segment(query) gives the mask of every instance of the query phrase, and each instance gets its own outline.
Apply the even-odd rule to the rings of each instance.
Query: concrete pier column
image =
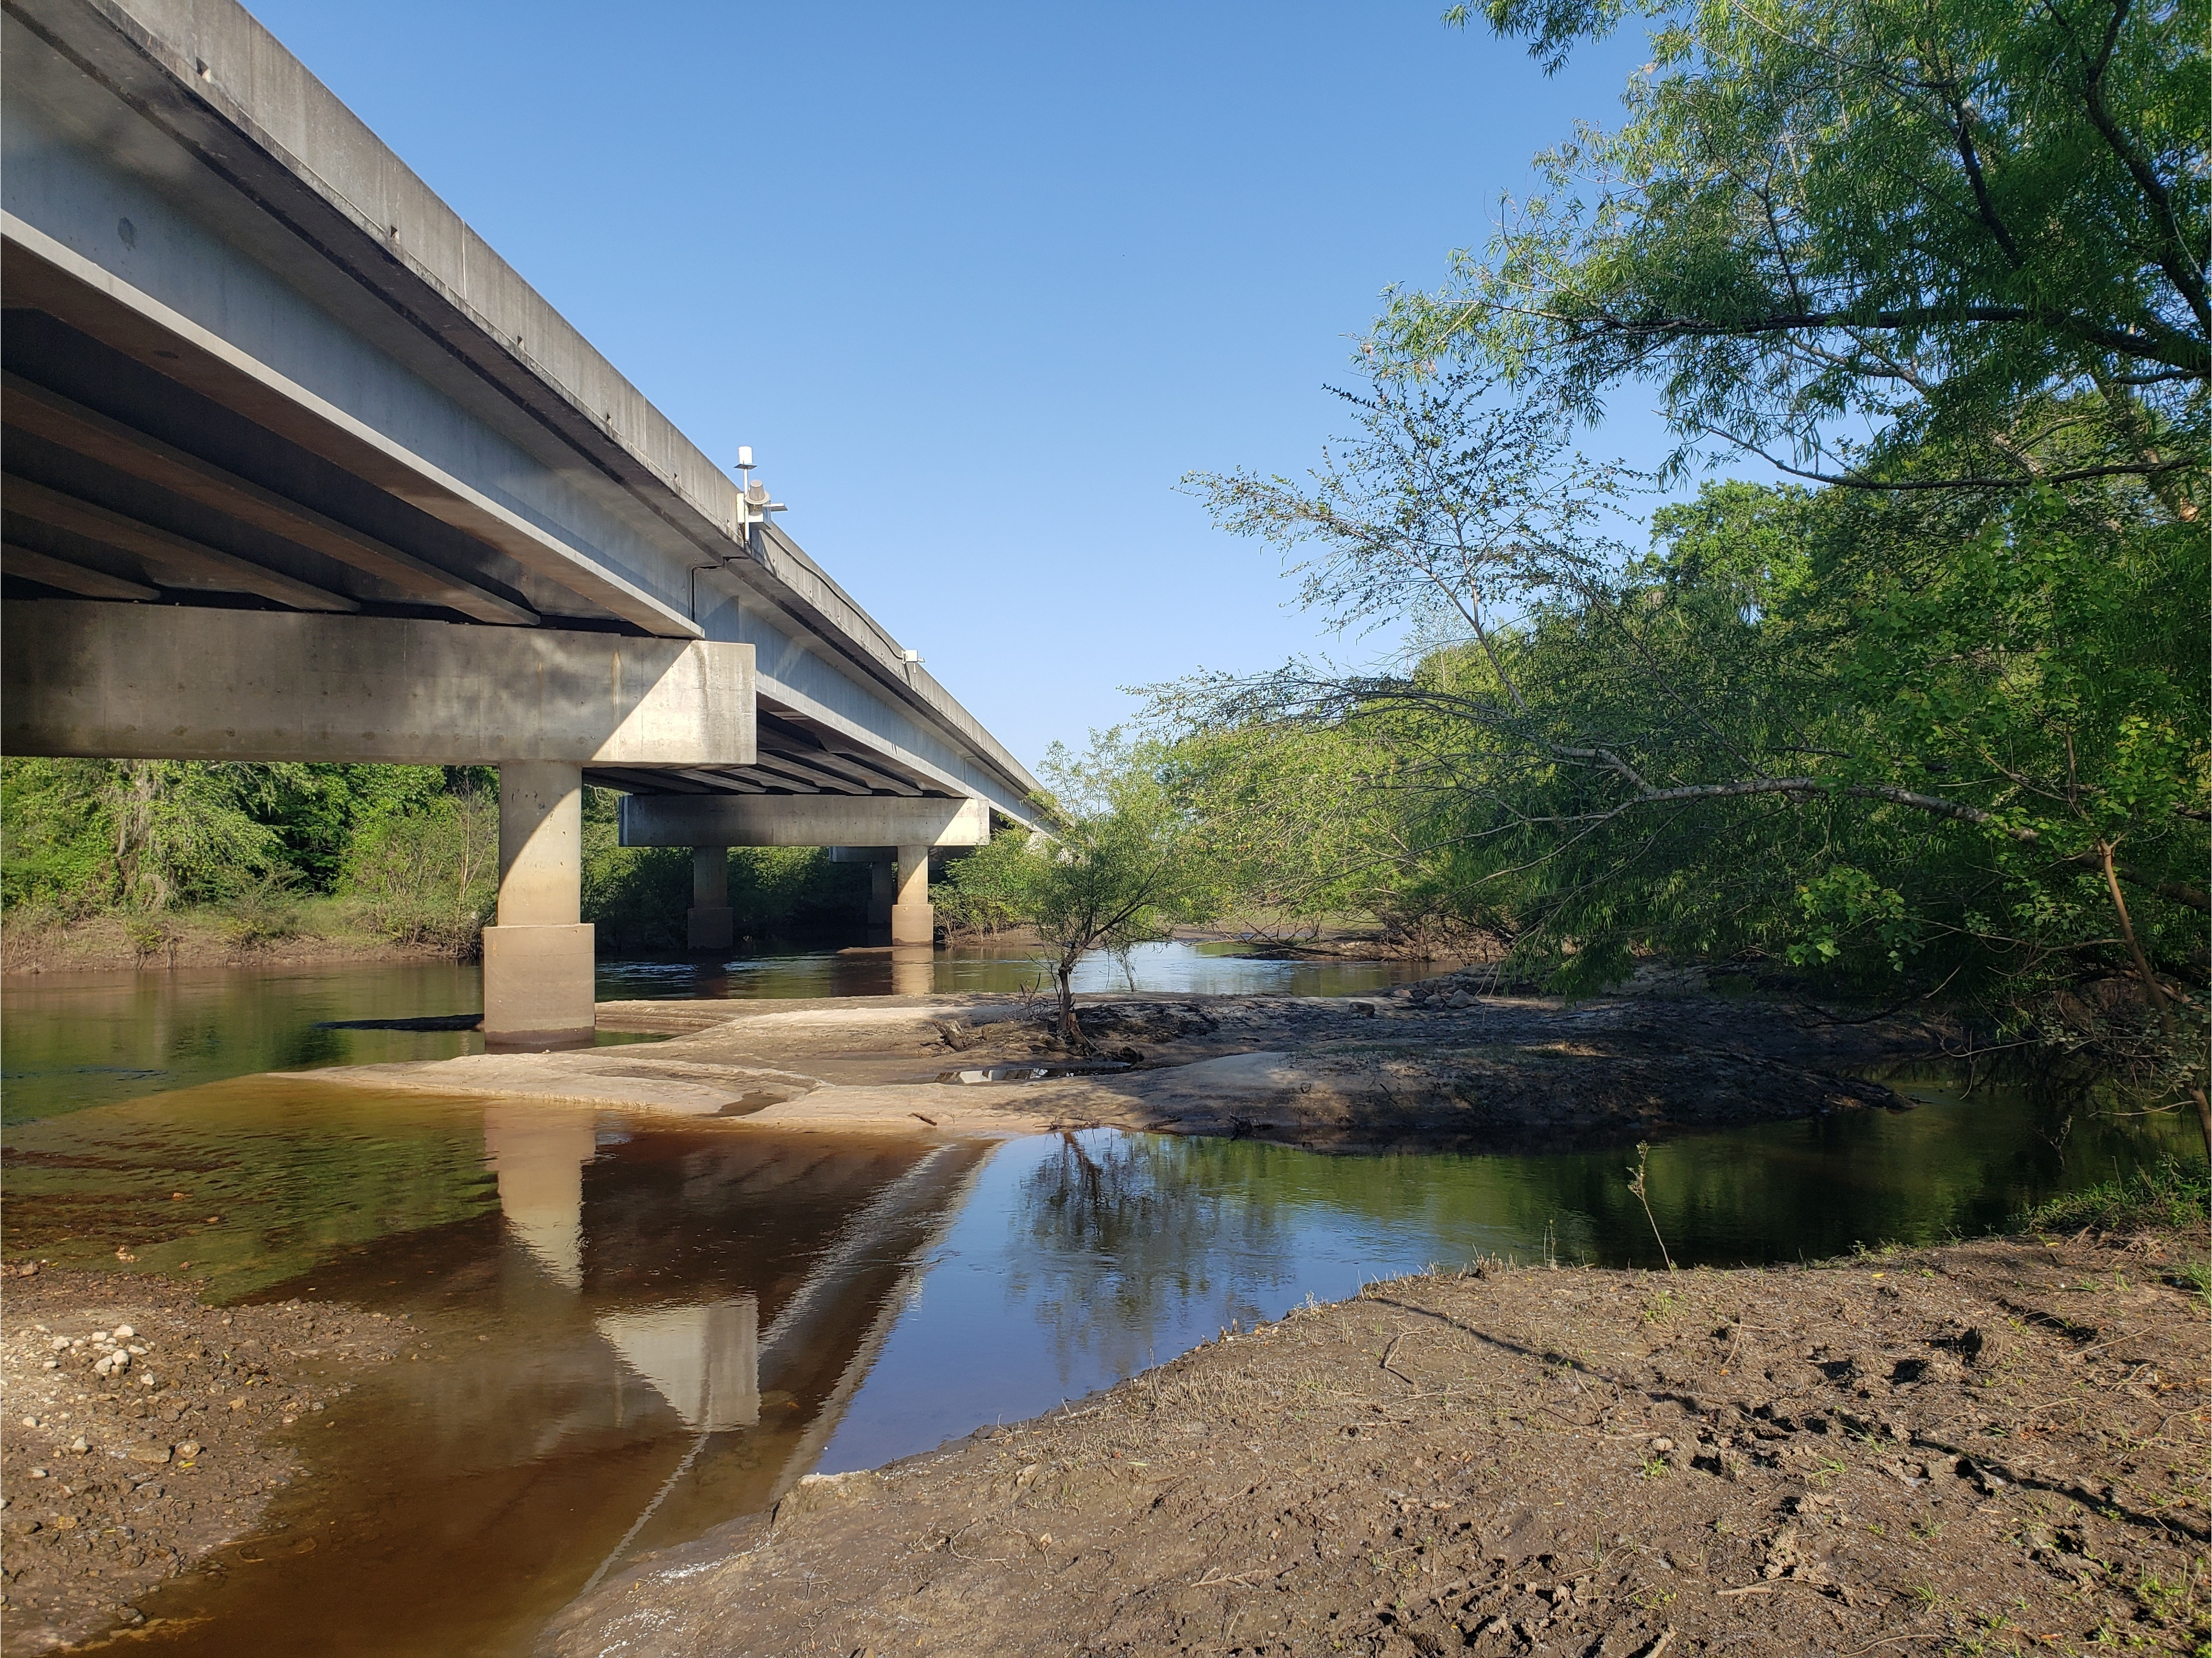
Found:
[[[897,872],[896,897],[890,912],[891,940],[894,944],[926,944],[933,942],[933,911],[928,899],[928,846],[925,844],[899,844],[896,849]]]
[[[891,921],[891,913],[896,899],[895,865],[890,858],[871,863],[871,887],[866,920],[871,928],[888,927]]]
[[[499,817],[500,871],[497,922],[484,932],[484,1033],[488,1048],[542,1048],[588,1043],[593,1037],[593,927],[580,922],[581,767],[571,762],[524,762],[501,765]]]
[[[727,950],[734,943],[734,916],[728,900],[728,847],[719,846],[700,846],[693,848],[693,897],[687,920],[687,948],[696,950]]]

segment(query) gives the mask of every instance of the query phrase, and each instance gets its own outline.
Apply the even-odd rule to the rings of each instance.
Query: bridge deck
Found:
[[[786,534],[748,511],[736,486],[240,7],[217,0],[4,0],[0,33],[6,171],[0,174],[4,551],[7,597],[272,610],[752,645],[758,742],[752,764],[588,768],[587,781],[640,793],[981,798],[1017,821],[1035,784],[1016,760]]]

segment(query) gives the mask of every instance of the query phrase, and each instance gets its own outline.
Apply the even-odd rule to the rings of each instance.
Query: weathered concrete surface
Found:
[[[489,1046],[544,1048],[584,1044],[592,1040],[596,929],[580,920],[582,769],[574,763],[521,761],[500,767],[498,924],[484,929],[483,1033]]]
[[[581,861],[581,767],[556,762],[508,762],[499,768],[499,846],[498,922],[502,926],[571,926],[580,920]]]
[[[488,926],[483,932],[483,1029],[488,1044],[507,1048],[555,1048],[590,1042],[593,1035],[594,926],[588,923]]]
[[[9,754],[106,757],[466,764],[544,761],[675,767],[748,764],[756,756],[752,648],[748,645],[629,637],[542,629],[483,628],[410,619],[118,604],[74,600],[13,601],[5,605],[0,657],[0,743]]]
[[[933,941],[934,932],[933,908],[928,898],[928,845],[921,843],[900,843],[897,847],[896,898],[890,910],[890,935],[893,944],[927,944]]]
[[[0,178],[0,246],[11,318],[51,318],[72,337],[40,359],[33,379],[55,398],[189,452],[202,442],[188,411],[203,407],[278,440],[211,461],[230,510],[282,519],[285,571],[294,600],[436,603],[485,622],[519,622],[533,614],[752,645],[778,708],[848,742],[915,784],[989,798],[1018,817],[1035,784],[1012,756],[779,526],[751,521],[734,484],[243,8],[227,0],[15,0],[0,21],[8,166]],[[161,485],[204,495],[210,474],[184,483],[171,465]],[[147,584],[115,568],[106,597]],[[131,373],[106,374],[99,354],[115,353]],[[82,451],[82,431],[56,440]]]
[[[622,803],[619,837],[623,847],[818,847],[920,845],[925,853],[931,847],[974,847],[988,841],[990,807],[985,799],[818,795],[763,796],[699,795],[658,797],[629,796]]]

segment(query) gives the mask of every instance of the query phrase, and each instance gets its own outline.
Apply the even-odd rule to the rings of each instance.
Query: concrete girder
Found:
[[[449,608],[483,623],[534,626],[538,614],[287,497],[10,373],[0,378],[7,425],[35,434],[92,459],[375,576],[422,603]]]
[[[808,764],[825,769],[863,785],[870,792],[887,792],[907,798],[921,798],[922,790],[910,782],[877,768],[872,767],[853,756],[821,750],[808,750],[804,756]]]
[[[95,599],[149,601],[161,599],[160,590],[104,572],[9,543],[0,545],[0,570],[62,591]]]
[[[252,562],[21,477],[8,477],[3,503],[9,513],[130,555],[143,562],[149,579],[167,587],[250,593],[298,610],[349,614],[361,609],[357,600],[319,588]]]
[[[865,796],[872,793],[870,786],[802,762],[785,754],[763,751],[757,756],[753,768],[757,772],[781,774],[821,791],[848,796]]]
[[[394,435],[301,385],[213,331],[102,269],[13,215],[0,212],[1,279],[12,304],[33,307],[445,524],[593,606],[659,635],[696,638],[700,625],[605,562],[433,461]]]
[[[40,600],[9,603],[0,638],[0,748],[11,754],[107,757],[504,764],[535,761],[650,767],[744,766],[755,758],[751,647],[549,629],[495,629],[409,619]]]
[[[631,795],[622,801],[620,841],[624,847],[821,847],[868,846],[974,847],[989,840],[990,804],[979,799],[908,799],[891,797],[687,795],[652,797]]]

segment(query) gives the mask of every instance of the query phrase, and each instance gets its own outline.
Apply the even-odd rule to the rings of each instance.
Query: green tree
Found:
[[[1618,979],[1638,952],[1780,957],[1863,994],[1965,994],[2008,1023],[2103,1049],[2177,1091],[2201,1093],[2194,1039],[2204,1003],[2206,611],[2200,538],[2132,482],[2102,482],[2099,513],[2051,489],[2009,499],[1717,485],[1656,515],[1654,550],[1630,559],[1600,537],[1526,532],[1554,495],[1556,473],[1530,452],[1466,440],[1498,428],[1491,386],[1456,372],[1360,405],[1366,431],[1307,488],[1241,477],[1201,480],[1226,525],[1294,547],[1309,594],[1353,596],[1332,617],[1350,625],[1407,612],[1425,619],[1426,649],[1398,668],[1351,675],[1297,664],[1258,679],[1195,681],[1159,692],[1154,706],[1200,748],[1227,757],[1200,799],[1216,838],[1250,840],[1298,770],[1278,756],[1256,770],[1242,754],[1349,756],[1367,860],[1396,865],[1399,893],[1504,938],[1522,962],[1571,992]],[[2107,993],[2117,975],[2134,975],[2156,1033]]]
[[[1546,192],[1511,210],[1487,253],[1455,255],[1455,278],[1437,293],[1401,295],[1378,329],[1378,344],[1401,363],[1466,350],[1548,384],[1571,409],[1591,414],[1624,380],[1656,382],[1686,457],[1711,443],[1850,488],[2014,489],[2124,477],[2152,486],[2185,518],[2201,507],[2209,348],[2204,1],[2051,0],[2031,8],[1991,0],[1929,6],[1916,0],[1653,0],[1652,64],[1632,80],[1619,131],[1588,129],[1541,159]],[[1610,31],[1629,9],[1623,0],[1488,0],[1486,18],[1555,68],[1579,39]],[[1875,435],[1857,446],[1837,438],[1845,423]]]
[[[1707,700],[1702,720],[1735,751],[1735,771],[1635,762],[1592,702],[1569,705],[1632,798],[1558,814],[1547,825],[1578,847],[1605,845],[1607,827],[1674,802],[1768,801],[1857,814],[1797,870],[1798,961],[1936,965],[1963,939],[2012,1020],[2127,1052],[2130,1015],[2095,988],[2124,969],[2159,1033],[2149,1063],[2195,1102],[2212,1145],[2203,1081],[2207,399],[2212,341],[2203,263],[2209,227],[2203,1],[2050,0],[2030,9],[1981,0],[1936,8],[1899,0],[1646,0],[1654,49],[1616,132],[1588,128],[1540,160],[1546,186],[1437,293],[1397,295],[1371,343],[1383,372],[1420,378],[1462,355],[1586,418],[1623,382],[1656,384],[1679,444],[1670,464],[1750,456],[1825,488],[1808,506],[1807,579],[1749,628],[1746,641],[1778,677],[1743,689],[1804,731],[1802,765],[1739,734],[1747,710]],[[1489,0],[1484,15],[1551,65],[1627,15],[1626,0]],[[1711,866],[1663,835],[1634,855],[1652,877]],[[1643,616],[1588,597],[1576,617],[1610,615],[1649,640]],[[1672,598],[1627,580],[1616,598],[1667,608]],[[1725,634],[1705,629],[1705,661],[1730,660]]]
[[[362,903],[373,925],[394,941],[434,944],[462,953],[475,950],[496,905],[498,874],[498,811],[496,797],[477,788],[467,779],[460,788],[434,796],[416,811],[378,816],[365,825],[349,846],[343,872],[346,889]]]
[[[1190,818],[1164,784],[1164,756],[1157,746],[1130,739],[1119,730],[1094,734],[1091,749],[1080,757],[1055,744],[1041,770],[1049,792],[1034,803],[1044,829],[1024,842],[1008,841],[994,856],[981,853],[954,865],[948,879],[952,901],[968,911],[1016,917],[1051,948],[1062,1042],[1073,1052],[1090,1051],[1074,1009],[1072,975],[1091,951],[1127,952],[1133,944],[1169,937],[1176,923],[1206,914],[1214,902]]]

